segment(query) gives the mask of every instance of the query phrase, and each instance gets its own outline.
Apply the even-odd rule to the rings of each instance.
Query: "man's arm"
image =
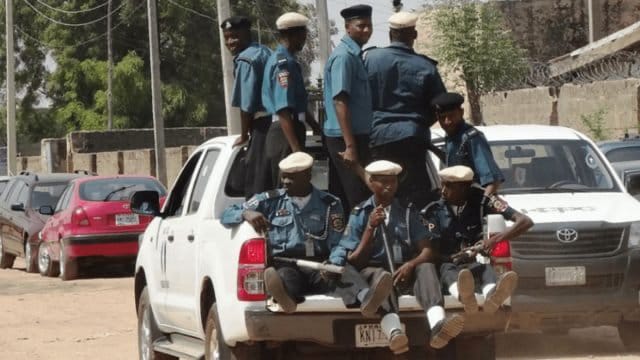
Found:
[[[362,268],[366,266],[370,259],[373,248],[375,232],[377,227],[384,222],[386,216],[382,207],[378,205],[371,213],[367,219],[363,214],[360,218],[360,227],[356,230],[360,230],[360,242],[355,250],[348,256],[348,261],[357,268]]]
[[[249,140],[250,128],[251,121],[253,120],[253,114],[244,111],[240,111],[241,123],[241,130],[240,137],[234,142],[233,146],[235,147],[241,145],[245,143]]]
[[[417,256],[403,264],[393,275],[394,285],[407,281],[411,278],[414,271],[417,266],[423,263],[432,262],[434,258],[434,254],[431,248],[429,239],[425,238],[418,242],[419,246],[419,252]]]
[[[279,110],[277,114],[284,134],[293,152],[301,151],[301,146],[296,135],[295,129],[295,125],[294,121],[298,121],[294,119],[294,118],[290,108],[285,108],[287,109]]]
[[[510,220],[511,220],[515,223],[503,231],[492,236],[485,242],[485,248],[490,248],[497,243],[503,240],[507,239],[511,240],[516,238],[524,233],[531,228],[534,224],[530,217],[515,210],[509,207],[503,212],[503,216],[506,214]]]
[[[474,167],[480,183],[485,189],[484,196],[489,196],[496,193],[501,183],[505,180],[503,175],[492,154],[489,144],[482,134],[479,134],[472,137],[468,142],[470,147],[472,159],[474,163]]]
[[[352,132],[351,121],[351,112],[348,104],[349,100],[349,94],[342,92],[335,97],[334,98],[334,105],[336,110],[336,114],[342,133],[345,144],[345,151],[340,154],[343,159],[349,166],[354,165],[359,162],[357,151],[357,144],[354,136]]]

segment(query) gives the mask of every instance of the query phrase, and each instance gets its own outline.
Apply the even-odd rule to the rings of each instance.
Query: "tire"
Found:
[[[15,260],[15,255],[7,253],[4,248],[2,239],[0,236],[0,269],[5,269],[12,268]]]
[[[627,351],[640,352],[640,343],[638,340],[640,337],[640,322],[636,321],[628,321],[622,320],[618,325],[619,336]]]
[[[140,360],[179,360],[172,356],[154,351],[153,348],[153,342],[162,337],[163,335],[158,328],[154,318],[150,302],[148,289],[146,285],[142,292],[139,300],[138,311],[137,334],[138,332],[138,351]]]
[[[38,273],[38,250],[39,246],[31,244],[25,239],[25,265],[27,273]]]
[[[45,243],[41,243],[38,249],[38,269],[41,275],[48,277],[53,277],[58,276],[59,272],[59,266],[57,262],[51,260],[48,247]]]
[[[64,281],[73,280],[77,278],[79,274],[79,267],[76,259],[67,258],[65,249],[61,242],[60,249],[59,265],[60,273],[60,278]]]
[[[229,347],[225,342],[221,331],[218,325],[219,321],[217,313],[217,305],[214,303],[209,310],[206,322],[205,335],[205,360],[261,360],[261,350],[260,345],[254,345],[238,344],[233,348]]]
[[[456,359],[465,360],[471,359],[478,360],[496,360],[495,343],[495,339],[493,335],[486,335],[484,336],[470,336],[457,338],[455,346]]]

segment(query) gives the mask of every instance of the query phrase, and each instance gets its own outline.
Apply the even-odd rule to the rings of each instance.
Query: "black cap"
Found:
[[[431,105],[436,112],[445,112],[457,109],[459,109],[464,102],[464,97],[458,93],[446,92],[448,93],[443,93],[437,96],[431,101]]]
[[[226,19],[221,23],[220,28],[224,30],[249,29],[251,28],[251,21],[248,17],[244,16],[233,16]]]
[[[344,9],[340,11],[340,15],[346,20],[358,18],[370,18],[372,14],[372,7],[368,5],[364,5],[355,5]]]

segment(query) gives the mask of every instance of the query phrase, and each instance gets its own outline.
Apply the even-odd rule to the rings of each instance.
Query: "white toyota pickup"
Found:
[[[347,353],[366,358],[372,353],[390,354],[386,340],[377,326],[379,319],[363,319],[357,309],[345,309],[341,299],[317,295],[307,297],[294,314],[285,314],[269,301],[264,291],[262,275],[266,265],[265,241],[246,223],[231,229],[224,228],[219,221],[222,212],[229,205],[242,202],[241,187],[243,176],[241,169],[242,149],[231,147],[236,137],[220,137],[204,143],[191,155],[174,184],[161,211],[154,193],[137,193],[132,199],[132,209],[140,213],[157,215],[141,237],[135,275],[135,298],[137,309],[140,359],[260,359],[263,355],[276,353],[287,359],[301,359],[306,352],[348,349]],[[471,358],[464,352],[474,352],[473,358],[495,358],[492,333],[505,330],[510,311],[505,308],[492,315],[485,315],[482,311],[467,317],[463,334],[446,351],[456,353],[461,358]],[[424,314],[413,296],[404,296],[400,299],[401,316],[412,346],[411,355],[423,359],[427,350],[428,331]],[[327,189],[327,159],[317,138],[307,141],[307,149],[315,158],[313,182],[320,189]],[[498,249],[493,260],[502,269],[511,263],[507,246]],[[448,312],[463,310],[461,304],[450,296],[445,296],[445,307]],[[431,175],[436,173],[430,160]],[[484,298],[478,295],[478,301],[481,306]],[[431,183],[438,184],[437,179],[431,179]]]

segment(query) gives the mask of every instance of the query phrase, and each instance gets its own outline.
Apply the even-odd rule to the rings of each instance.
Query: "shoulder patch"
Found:
[[[342,214],[331,214],[330,217],[330,224],[333,230],[337,232],[343,232],[345,228],[345,224],[344,217]]]
[[[500,213],[503,213],[508,207],[508,203],[504,200],[500,198],[496,195],[492,194],[489,201],[489,206],[496,211]]]

